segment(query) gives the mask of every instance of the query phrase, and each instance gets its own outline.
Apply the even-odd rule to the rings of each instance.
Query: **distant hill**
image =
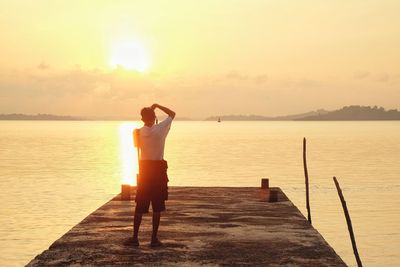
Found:
[[[355,105],[351,106],[346,106],[341,109],[329,112],[325,114],[321,114],[309,116],[304,117],[295,119],[296,120],[309,121],[331,121],[335,120],[340,121],[346,121],[369,120],[400,120],[400,112],[395,109],[386,111],[383,107],[379,107],[375,106],[374,107],[366,106],[358,106]]]
[[[0,120],[83,120],[83,118],[74,117],[70,116],[62,116],[47,114],[38,114],[34,115],[20,114],[0,114]]]
[[[321,109],[320,110],[304,113],[291,115],[281,116],[271,117],[255,115],[232,115],[214,116],[206,118],[206,121],[217,121],[219,117],[222,121],[287,121],[294,120],[300,118],[311,116],[328,113],[328,111]]]
[[[293,120],[300,121],[328,121],[333,120],[346,121],[369,120],[400,120],[400,112],[395,109],[386,111],[383,107],[379,107],[375,106],[374,107],[353,105],[354,106],[346,106],[341,109],[332,111],[327,111],[323,109],[315,111],[304,113],[292,115],[284,116],[270,117],[255,115],[232,115],[214,116],[206,118],[207,121],[217,121],[219,117],[223,121],[289,121]]]

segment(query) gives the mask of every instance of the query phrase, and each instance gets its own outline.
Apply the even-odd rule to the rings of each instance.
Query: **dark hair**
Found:
[[[142,121],[154,121],[156,117],[155,114],[154,110],[148,107],[146,107],[141,110]]]

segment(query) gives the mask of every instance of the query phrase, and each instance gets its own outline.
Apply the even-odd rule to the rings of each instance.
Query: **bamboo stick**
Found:
[[[350,236],[354,254],[357,262],[357,266],[360,267],[362,267],[362,263],[358,253],[357,247],[354,234],[353,231],[351,220],[343,194],[339,184],[336,178],[337,177],[333,177],[334,182],[337,189],[338,194],[343,208],[347,224]]]
[[[307,167],[306,152],[306,138],[303,138],[303,162],[305,179],[306,191],[306,205],[308,216],[308,220],[310,224],[312,224],[310,207],[309,198],[309,180]]]

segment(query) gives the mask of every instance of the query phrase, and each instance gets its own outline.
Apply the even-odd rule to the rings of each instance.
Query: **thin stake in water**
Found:
[[[306,193],[306,205],[308,216],[308,220],[310,224],[312,224],[311,217],[310,205],[309,200],[309,182],[307,166],[306,155],[306,138],[303,138],[303,157],[304,173],[305,177]]]
[[[343,208],[347,224],[351,240],[354,254],[357,262],[357,266],[360,267],[362,267],[362,263],[358,253],[357,247],[354,234],[353,231],[351,220],[343,194],[339,184],[336,178],[337,177],[333,177],[334,182],[337,189],[338,194]]]

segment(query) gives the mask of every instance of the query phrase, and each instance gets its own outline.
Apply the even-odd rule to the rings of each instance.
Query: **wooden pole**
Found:
[[[356,244],[355,237],[353,231],[352,225],[349,213],[347,207],[346,202],[343,195],[342,191],[336,177],[333,177],[334,182],[336,186],[337,190],[344,212],[348,228],[350,236],[354,254],[357,262],[357,266],[360,267],[362,267],[362,263],[360,258],[358,252]]]
[[[303,138],[303,162],[305,179],[306,193],[306,205],[308,216],[308,220],[310,224],[312,224],[310,207],[309,198],[309,182],[307,166],[306,155],[306,138]]]

